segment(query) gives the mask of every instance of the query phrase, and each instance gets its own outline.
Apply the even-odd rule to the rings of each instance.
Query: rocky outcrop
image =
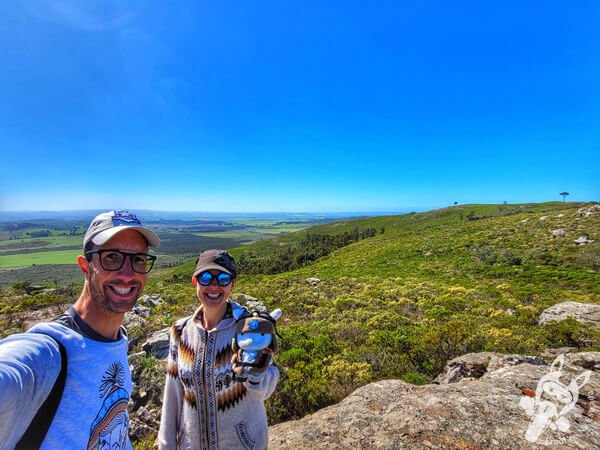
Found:
[[[504,365],[515,365],[523,363],[527,363],[535,365],[545,365],[544,361],[538,357],[518,355],[505,355],[497,353],[487,352],[471,353],[453,359],[446,364],[444,371],[434,380],[433,384],[449,384],[457,382],[464,379],[479,379],[489,370],[493,370]]]
[[[596,204],[586,208],[580,208],[577,212],[578,217],[587,218],[591,216],[596,213],[600,213],[600,204]]]
[[[267,307],[260,301],[256,298],[246,294],[240,293],[232,295],[232,299],[241,305],[246,307],[249,310],[256,311],[267,312]]]
[[[170,328],[168,327],[153,333],[149,335],[147,339],[142,346],[142,348],[148,356],[152,356],[160,360],[165,360],[168,356],[169,350],[169,346]]]
[[[143,439],[149,436],[156,435],[160,425],[160,418],[161,410],[157,407],[142,406],[137,409],[135,415],[130,417],[129,432],[129,436],[132,441]]]
[[[164,377],[166,363],[159,361],[143,352],[140,352],[129,355],[129,364],[134,385],[129,405],[130,416],[129,434],[132,441],[143,439],[149,436],[156,435],[159,427],[160,419],[160,411],[161,407],[165,375]]]
[[[143,295],[143,296],[139,298],[137,304],[140,305],[146,305],[151,308],[153,308],[163,303],[165,301],[164,300],[161,296],[157,295]]]
[[[583,303],[569,301],[567,302],[559,303],[543,311],[539,319],[539,324],[544,325],[548,323],[564,320],[571,317],[580,322],[592,324],[595,328],[600,329],[600,305]]]
[[[597,370],[600,365],[600,352],[564,354],[564,365],[558,370],[537,358],[518,355],[503,355],[492,353],[466,355],[449,362],[445,374],[454,373],[453,377],[440,384],[416,386],[397,380],[385,380],[362,387],[340,403],[299,420],[283,423],[270,427],[270,449],[315,448],[339,449],[358,448],[394,449],[455,448],[468,449],[491,448],[600,448],[600,401],[595,397],[600,391],[600,378]],[[541,379],[558,373],[557,381],[564,390],[574,382],[581,384],[583,375],[588,375],[587,381],[579,390],[577,399],[562,421],[547,420],[524,407],[553,401],[551,397],[536,399]],[[464,367],[464,376],[456,376],[458,366]],[[561,408],[564,403],[554,402],[554,407]],[[546,427],[535,428],[541,421]],[[559,430],[568,426],[566,431]]]
[[[25,331],[35,325],[52,319],[62,314],[69,308],[70,304],[66,303],[58,303],[53,305],[32,310],[22,311],[11,313],[4,315],[0,314],[0,321],[3,321],[9,327],[0,331],[0,336],[5,336],[9,334],[21,332]],[[14,301],[23,301],[25,296],[20,297],[16,297]]]
[[[123,326],[128,329],[135,327],[143,327],[145,323],[145,319],[153,314],[153,309],[165,301],[160,296],[146,295],[141,296],[130,312],[125,313],[123,322]]]

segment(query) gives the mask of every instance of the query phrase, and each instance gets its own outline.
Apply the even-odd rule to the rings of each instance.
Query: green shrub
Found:
[[[426,376],[420,373],[416,372],[408,372],[403,375],[402,375],[401,379],[406,382],[409,383],[416,385],[424,385],[429,383],[430,379]]]
[[[548,323],[544,327],[549,337],[550,345],[554,347],[568,346],[579,347],[595,347],[600,345],[600,330],[596,330],[590,323],[581,323],[571,317],[561,321]]]

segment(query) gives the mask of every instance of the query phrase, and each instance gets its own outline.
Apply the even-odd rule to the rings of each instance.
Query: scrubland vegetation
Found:
[[[385,378],[400,378],[415,384],[428,382],[441,371],[447,360],[467,352],[486,351],[536,353],[548,347],[573,346],[583,348],[600,348],[600,335],[587,326],[568,320],[543,329],[537,322],[540,313],[551,305],[568,300],[600,303],[600,212],[581,218],[577,211],[591,204],[555,203],[528,205],[464,205],[425,213],[370,218],[312,227],[308,230],[232,250],[239,260],[273,261],[282,255],[295,255],[296,260],[302,260],[302,249],[310,256],[316,249],[307,243],[327,243],[333,239],[318,239],[314,236],[340,236],[371,229],[376,232],[340,247],[331,246],[327,254],[314,261],[307,257],[304,265],[295,270],[277,274],[241,274],[235,291],[256,297],[271,308],[283,308],[284,315],[279,326],[283,339],[277,360],[282,376],[277,395],[268,402],[270,420],[275,422],[296,418],[340,400],[362,384]],[[189,279],[193,261],[177,268],[163,280],[154,280],[148,290],[171,298],[170,315],[175,318],[186,314],[196,306]],[[596,242],[580,245],[573,241],[583,235]],[[552,231],[564,228],[564,237],[555,237]],[[271,273],[273,264],[263,264],[263,270]],[[306,280],[314,277],[321,281],[312,284]]]
[[[278,307],[285,311],[278,328],[282,335],[281,350],[276,359],[282,377],[276,394],[267,404],[271,423],[297,418],[338,401],[363,384],[386,378],[399,378],[415,384],[427,383],[441,371],[447,360],[467,352],[488,351],[534,354],[551,347],[573,346],[583,349],[600,349],[600,334],[587,326],[570,319],[544,328],[536,322],[543,309],[564,301],[600,303],[600,210],[586,216],[578,211],[593,204],[553,203],[524,205],[463,205],[417,214],[376,217],[322,225],[266,241],[230,249],[243,267],[235,291],[256,297],[271,309]],[[133,339],[170,324],[174,319],[189,314],[197,305],[190,279],[194,263],[192,259],[183,265],[158,272],[150,279],[145,293],[159,294],[166,300],[142,327],[129,330]],[[277,261],[295,261],[286,271],[277,270]],[[583,235],[590,240],[583,245],[574,241]]]

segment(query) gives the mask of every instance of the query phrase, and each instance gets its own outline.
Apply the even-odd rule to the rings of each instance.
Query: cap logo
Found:
[[[133,214],[127,211],[121,210],[115,210],[113,216],[112,215],[113,226],[126,225],[136,224],[137,225],[142,225],[139,219]]]

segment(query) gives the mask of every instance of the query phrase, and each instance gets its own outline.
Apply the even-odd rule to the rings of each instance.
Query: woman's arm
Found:
[[[279,370],[271,363],[264,372],[264,376],[258,381],[252,381],[252,376],[245,383],[249,393],[256,396],[260,396],[264,400],[268,399],[273,393],[277,385],[279,377]]]

